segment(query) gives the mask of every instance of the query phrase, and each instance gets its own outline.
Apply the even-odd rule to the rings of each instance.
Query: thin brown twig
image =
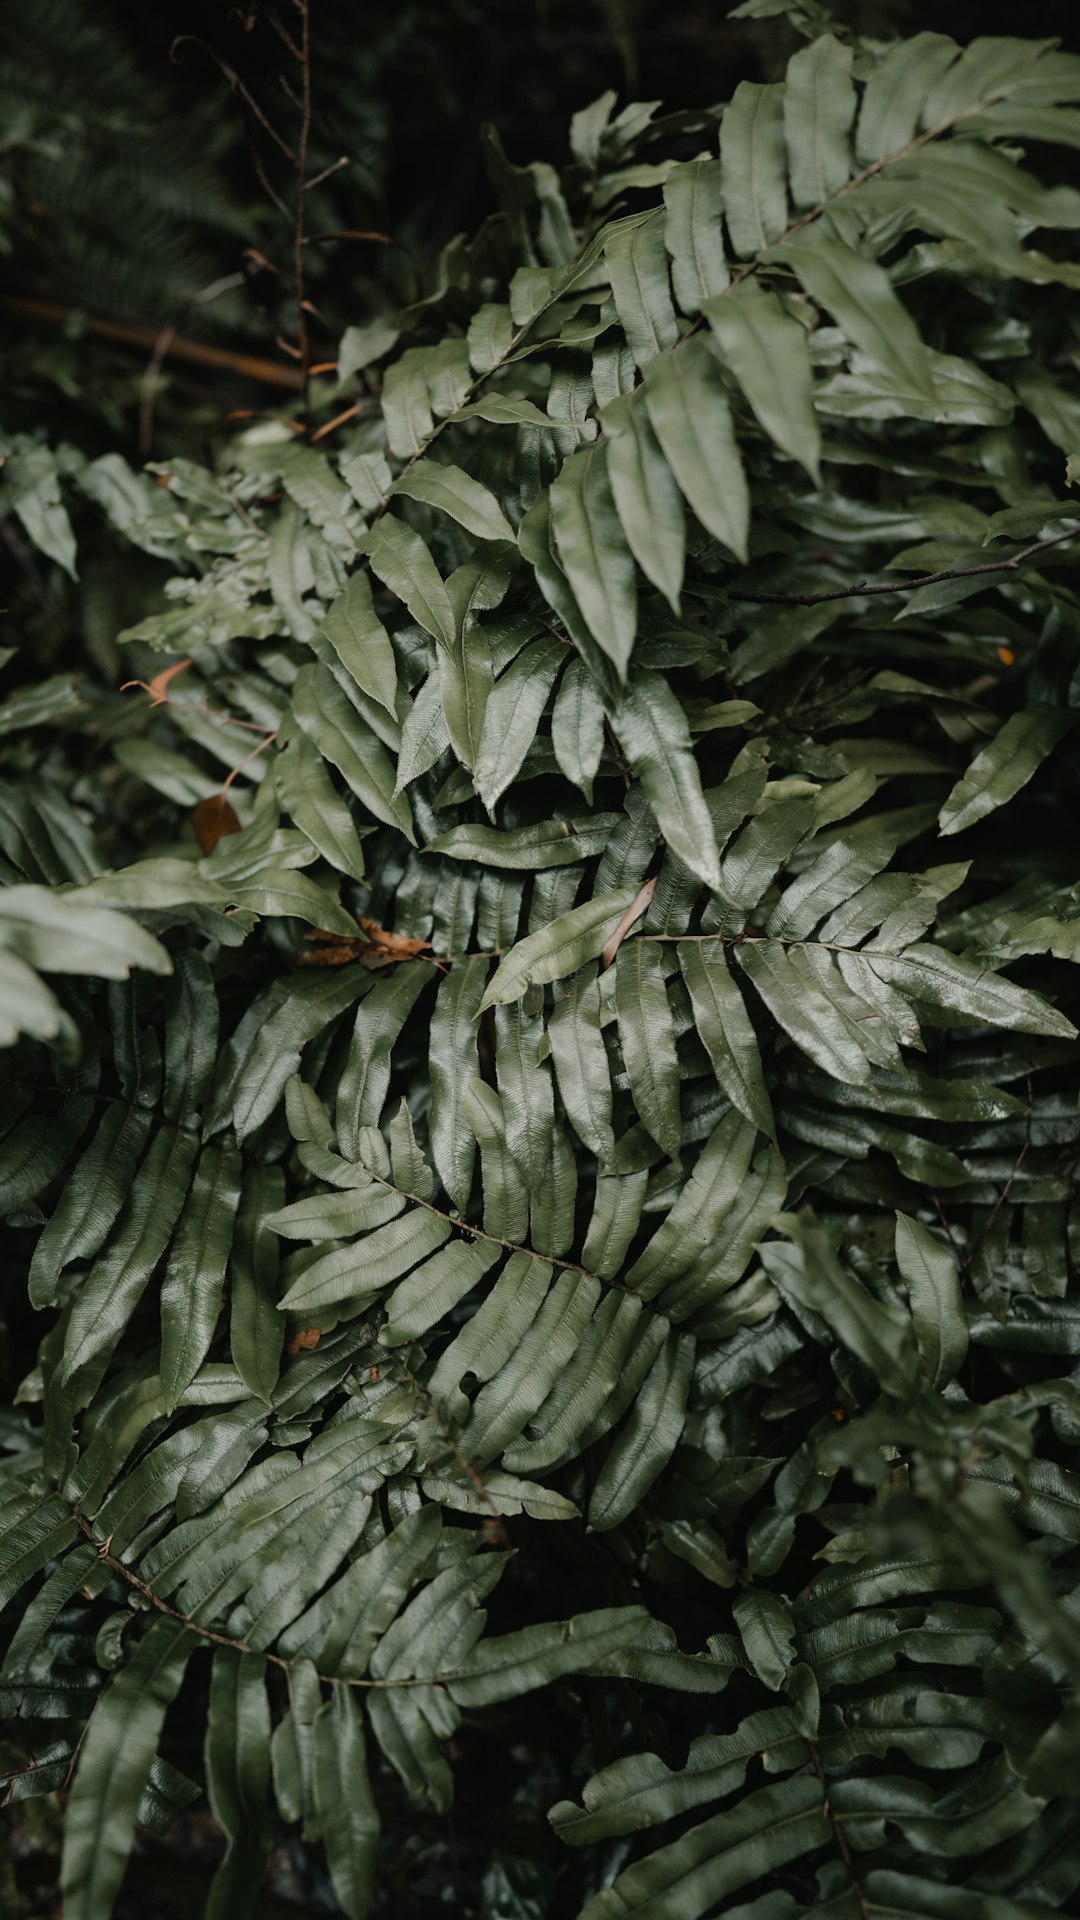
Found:
[[[297,316],[297,337],[299,349],[299,366],[306,387],[310,354],[306,306],[304,295],[304,262],[305,178],[307,171],[312,109],[310,26],[310,0],[296,0],[302,27],[299,57],[302,76],[302,93],[299,147],[295,161],[297,180],[294,232],[294,270]]]
[[[405,1375],[416,1399],[423,1404],[447,1447],[477,1491],[490,1513],[500,1536],[504,1538],[503,1516],[494,1502],[478,1468],[467,1456],[456,1437],[442,1417],[430,1391],[399,1355],[393,1355],[393,1364]]]
[[[72,1519],[87,1540],[96,1547],[99,1560],[117,1574],[155,1610],[173,1619],[195,1634],[211,1643],[226,1646],[245,1653],[257,1651],[249,1643],[218,1632],[201,1624],[168,1603],[147,1583],[109,1549],[109,1538],[104,1542],[98,1539],[90,1520],[77,1509],[72,1509]],[[283,1658],[268,1652],[267,1659],[285,1669],[291,1664]]]
[[[7,1769],[0,1773],[0,1786],[5,1789],[0,1802],[0,1808],[5,1808],[10,1805],[15,1783],[20,1777],[38,1770],[41,1764],[34,1754],[30,1754],[25,1764],[19,1767]]]
[[[294,167],[297,165],[297,156],[263,111],[254,97],[236,72],[211,44],[195,34],[183,34],[175,38],[170,49],[170,58],[175,61],[177,48],[186,43],[194,44],[208,54],[228,82],[232,91],[244,102],[253,115]]]
[[[140,453],[148,459],[152,451],[154,406],[157,386],[165,359],[176,338],[178,329],[175,325],[168,325],[161,330],[140,384],[140,412],[139,439]]]
[[[238,727],[243,730],[254,731],[267,736],[267,743],[276,736],[276,732],[267,730],[262,723],[245,720],[209,706],[208,702],[186,702],[173,699],[167,695],[152,697],[153,704],[158,707],[166,707],[183,712],[189,712],[220,721],[224,724]],[[124,683],[120,691],[136,686],[149,694],[151,690],[148,683],[139,680]]]
[[[221,797],[226,794],[240,772],[253,760],[266,750],[278,737],[277,729],[266,733],[265,737],[256,744],[253,748],[228,774],[220,790]]]
[[[302,99],[296,93],[286,75],[279,74],[278,82],[282,90],[292,106],[299,112],[303,112]]]
[[[336,172],[349,164],[349,156],[343,155],[331,163],[318,174],[309,180],[305,181],[302,189],[305,193],[315,188]]]
[[[286,203],[271,182],[265,170],[257,145],[249,130],[248,135],[249,151],[256,176],[271,202],[286,222],[291,222],[292,215]]]
[[[272,29],[282,41],[292,56],[299,60],[301,56],[300,50],[285,26],[275,9],[269,9],[266,16]]]
[[[371,402],[363,401],[352,405],[323,425],[310,435],[311,444],[315,444],[348,421],[366,410]]]
[[[304,244],[316,244],[324,240],[347,239],[379,243],[388,246],[396,246],[409,251],[405,243],[396,239],[392,236],[377,230],[329,229],[309,236]]]
[[[988,1237],[992,1229],[998,1213],[1004,1204],[1018,1175],[1031,1143],[1031,1131],[1033,1115],[1033,1091],[1030,1073],[1026,1078],[1027,1110],[1026,1133],[1009,1174],[993,1207],[980,1239],[984,1240]]]
[[[950,1246],[961,1269],[970,1264],[971,1256],[971,1250],[962,1250],[956,1240],[950,1223],[938,1195],[932,1194],[931,1199],[941,1225],[948,1239]]]
[[[161,328],[136,323],[122,322],[91,314],[60,301],[5,294],[0,296],[0,309],[50,324],[61,324],[77,310],[89,334],[122,345],[156,350],[161,338]],[[168,347],[169,357],[209,368],[227,370],[258,383],[296,390],[302,383],[294,370],[262,357],[220,347],[174,335]]]
[[[411,1203],[421,1207],[448,1223],[453,1229],[485,1242],[499,1246],[512,1253],[523,1252],[543,1261],[547,1265],[597,1280],[599,1285],[627,1293],[631,1291],[616,1281],[603,1280],[579,1263],[565,1258],[545,1253],[487,1231],[453,1215],[431,1201],[400,1188],[391,1180],[374,1172],[371,1168],[364,1168],[370,1177],[380,1185]],[[647,1307],[652,1303],[644,1302]]]
[[[96,1547],[100,1561],[143,1598],[149,1606],[211,1645],[226,1647],[242,1654],[258,1655],[285,1672],[290,1672],[298,1662],[239,1638],[222,1633],[205,1625],[171,1605],[133,1570],[109,1550],[109,1542],[99,1540],[89,1519],[77,1509],[71,1509],[72,1520],[88,1541]],[[345,1685],[366,1690],[382,1690],[437,1685],[438,1681],[427,1676],[378,1679],[369,1677],[355,1678],[329,1674],[319,1674],[319,1680],[328,1685]]]
[[[923,587],[947,581],[1004,572],[1017,572],[1025,561],[1078,536],[1078,530],[1073,528],[1042,541],[1035,541],[1011,557],[968,567],[945,568],[905,581],[885,583],[870,583],[862,579],[852,585],[805,595],[774,593],[757,593],[730,589],[729,599],[762,604],[809,606],[849,598],[913,592]]]
[[[807,1742],[811,1757],[823,1794],[823,1814],[830,1826],[837,1849],[850,1877],[863,1920],[870,1920],[870,1910],[858,1878],[852,1853],[841,1824],[836,1817],[829,1795],[827,1777],[817,1743],[813,1738]]]

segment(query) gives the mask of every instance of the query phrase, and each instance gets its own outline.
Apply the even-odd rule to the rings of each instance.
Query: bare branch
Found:
[[[851,585],[805,595],[774,593],[757,593],[733,590],[729,594],[729,599],[761,604],[808,606],[850,598],[912,592],[923,587],[951,580],[1017,571],[1025,561],[1078,536],[1078,529],[1070,529],[1043,541],[1037,541],[1010,557],[969,567],[946,568],[902,582],[870,583],[863,579]]]

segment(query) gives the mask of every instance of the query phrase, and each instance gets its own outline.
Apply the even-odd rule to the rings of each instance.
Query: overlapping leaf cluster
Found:
[[[576,1718],[579,1752],[483,1898],[531,1913],[694,1920],[736,1897],[745,1920],[884,1914],[1024,1920],[1064,1909],[1080,1879],[1076,1224],[1075,741],[1080,622],[1068,456],[1078,451],[1076,190],[1041,182],[1080,141],[1080,62],[1047,45],[924,34],[889,49],[817,37],[774,85],[742,84],[718,117],[603,101],[574,118],[568,175],[489,154],[501,209],[475,241],[450,247],[429,300],[342,350],[371,400],[333,457],[274,422],[240,436],[215,474],[179,460],[149,476],[23,440],[9,450],[3,501],[53,565],[77,565],[62,489],[76,489],[173,577],[127,643],[192,661],[145,704],[30,678],[0,708],[13,777],[0,799],[2,1011],[13,1070],[0,1175],[45,1337],[4,1429],[5,1702],[31,1765],[12,1760],[15,1798],[70,1786],[63,1871],[67,1920],[104,1920],[139,1822],[162,1826],[202,1789],[169,1758],[170,1703],[210,1655],[204,1784],[228,1845],[209,1910],[245,1912],[282,1821],[321,1841],[342,1910],[381,1911],[377,1811],[392,1787],[450,1806],[449,1737],[497,1703],[549,1687]],[[238,829],[200,856],[185,813],[227,778]],[[359,936],[357,916],[430,949],[406,958]]]

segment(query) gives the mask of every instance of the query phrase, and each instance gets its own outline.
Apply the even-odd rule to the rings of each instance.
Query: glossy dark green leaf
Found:
[[[284,1336],[284,1322],[277,1309],[278,1283],[278,1240],[267,1224],[269,1215],[281,1205],[284,1195],[284,1183],[279,1169],[254,1167],[245,1172],[234,1233],[230,1277],[230,1347],[232,1359],[245,1386],[253,1395],[268,1402],[278,1379]]]
[[[858,1084],[869,1079],[871,1061],[861,1037],[853,1031],[820,985],[797,968],[783,943],[756,938],[735,946],[736,959],[775,1021],[823,1071]]]
[[[776,1693],[782,1688],[796,1659],[794,1640],[795,1627],[790,1610],[780,1596],[764,1588],[747,1588],[734,1599],[732,1608],[750,1664],[762,1683]]]
[[[19,1122],[10,1133],[0,1149],[0,1212],[6,1215],[16,1215],[52,1184],[66,1164],[90,1117],[91,1107],[85,1097],[70,1101],[59,1115],[51,1119],[43,1115],[33,1115]]]
[[[10,885],[0,895],[0,942],[16,957],[47,973],[81,973],[109,979],[127,979],[135,966],[160,974],[171,972],[171,961],[162,945],[133,919],[97,903],[97,895],[78,889],[66,892],[62,900],[44,886]]]
[[[0,1603],[5,1604],[50,1560],[73,1542],[75,1524],[67,1504],[57,1496],[32,1492],[28,1495],[20,1488],[13,1497],[9,1489],[0,1532]]]
[[[160,1372],[168,1410],[172,1411],[208,1354],[221,1308],[226,1267],[232,1250],[235,1218],[240,1197],[241,1161],[235,1146],[216,1142],[203,1150],[169,1254],[161,1295],[161,1351]]]
[[[313,1808],[314,1792],[311,1776],[313,1723],[322,1705],[322,1693],[317,1672],[310,1661],[298,1658],[292,1661],[287,1678],[289,1705],[274,1728],[271,1738],[271,1758],[274,1793],[278,1808],[284,1818],[298,1823]]]
[[[36,1309],[56,1304],[56,1286],[63,1269],[73,1261],[91,1259],[98,1252],[118,1215],[152,1124],[149,1112],[117,1102],[107,1109],[90,1144],[66,1180],[60,1199],[35,1247],[29,1275],[29,1299]]]
[[[689,1335],[671,1333],[635,1399],[632,1411],[607,1456],[592,1491],[588,1512],[589,1527],[601,1533],[618,1525],[637,1507],[668,1462],[682,1434],[694,1354],[694,1341]]]
[[[638,775],[667,844],[706,885],[715,888],[719,885],[720,868],[713,823],[704,796],[685,716],[677,699],[659,674],[638,672],[619,713],[612,717],[612,728],[634,772]]]
[[[768,935],[790,941],[804,939],[832,911],[866,887],[890,858],[895,845],[888,835],[875,838],[865,837],[853,844],[836,839],[788,885],[766,921],[765,930]]]
[[[958,53],[956,43],[943,34],[924,30],[894,46],[884,61],[871,72],[863,93],[856,138],[857,159],[864,165],[872,164],[904,149],[917,131],[927,94],[939,81]]]
[[[318,1242],[343,1238],[369,1231],[395,1217],[403,1210],[404,1202],[400,1196],[370,1179],[363,1184],[351,1185],[345,1189],[311,1193],[271,1214],[267,1223],[273,1233],[292,1240]]]
[[[409,1589],[428,1568],[438,1547],[442,1524],[438,1508],[427,1506],[404,1516],[378,1544],[354,1558],[342,1574],[283,1635],[281,1643],[290,1657],[307,1648],[327,1674],[356,1678],[365,1676],[376,1643],[394,1620]],[[313,1693],[309,1681],[305,1691],[305,1706],[310,1706],[309,1693]]]
[[[527,752],[533,744],[553,683],[566,658],[566,646],[559,640],[547,635],[528,642],[487,694],[473,773],[477,791],[492,818],[496,802],[517,776]]]
[[[348,966],[323,973],[313,972],[287,980],[275,1006],[265,1009],[255,1008],[256,1018],[241,1038],[240,1028],[221,1058],[218,1080],[207,1121],[209,1131],[231,1124],[242,1139],[267,1120],[276,1108],[288,1083],[299,1067],[303,1049],[333,1020],[350,1008],[367,990],[372,980],[357,966]]]
[[[431,353],[427,350],[413,347],[408,349],[387,368],[383,381],[382,406],[390,451],[406,460],[419,454],[434,430],[427,376]]]
[[[939,813],[939,829],[942,837],[962,831],[1013,798],[1031,778],[1047,756],[1070,729],[1070,714],[1045,705],[1026,709],[1009,717],[991,742],[976,755],[962,779],[955,785]]]
[[[515,870],[539,870],[572,864],[600,852],[620,817],[611,813],[596,813],[582,820],[555,819],[524,828],[505,830],[467,824],[449,829],[428,843],[426,851],[459,860],[477,862],[485,866]]]
[[[892,287],[885,270],[870,258],[824,235],[817,227],[806,227],[798,237],[770,250],[769,261],[790,266],[811,298],[831,315],[850,340],[884,371],[926,399],[935,397],[928,353],[915,324]]]
[[[801,1775],[747,1794],[731,1811],[723,1811],[624,1870],[609,1889],[593,1897],[581,1912],[582,1920],[669,1920],[697,1920],[720,1902],[764,1876],[775,1874],[789,1862],[827,1845],[820,1787],[816,1778]]]
[[[472,957],[454,966],[439,984],[430,1026],[429,1055],[431,1086],[430,1134],[432,1154],[440,1178],[455,1207],[465,1212],[472,1186],[476,1139],[465,1115],[463,1103],[469,1086],[479,1071],[476,1021],[484,1001],[490,963],[482,957]]]
[[[392,1049],[416,1002],[433,981],[433,969],[425,961],[415,960],[384,970],[363,997],[356,1013],[348,1054],[337,1086],[336,1127],[343,1152],[350,1158],[359,1158],[361,1128],[378,1125],[390,1085]]]
[[[699,1155],[689,1180],[684,1184],[659,1227],[626,1275],[626,1285],[645,1297],[668,1296],[683,1275],[693,1275],[699,1257],[706,1255],[713,1260],[728,1249],[721,1224],[748,1185],[747,1171],[755,1140],[754,1128],[739,1113],[729,1110],[713,1129]],[[741,1266],[728,1279],[739,1277]]]
[[[844,1344],[870,1367],[883,1388],[899,1397],[912,1390],[917,1355],[911,1321],[900,1309],[879,1301],[843,1266],[824,1229],[807,1217],[790,1215],[778,1215],[776,1224],[788,1237],[787,1241],[770,1241],[761,1248],[762,1258],[778,1287],[802,1306],[821,1316]]]
[[[678,951],[681,973],[691,997],[698,1032],[709,1054],[718,1083],[737,1108],[771,1138],[775,1138],[775,1123],[764,1083],[760,1047],[744,1001],[719,941],[687,940],[679,943]]]
[[[76,1300],[67,1327],[64,1352],[64,1377],[70,1382],[93,1363],[107,1356],[124,1330],[169,1242],[187,1195],[197,1148],[196,1138],[185,1130],[166,1124],[154,1135],[127,1197],[116,1227],[96,1261]]]
[[[646,374],[645,398],[649,419],[663,453],[685,497],[705,528],[745,561],[747,551],[749,500],[746,479],[732,429],[730,412],[720,372],[706,343],[696,336],[648,364]]]
[[[602,1609],[565,1621],[536,1624],[505,1635],[484,1638],[460,1668],[450,1668],[447,1684],[452,1695],[462,1706],[477,1707],[531,1691],[566,1673],[583,1670],[605,1654],[632,1641],[646,1623],[645,1610],[636,1606]]]
[[[582,1340],[600,1296],[600,1283],[591,1277],[572,1270],[557,1271],[519,1343],[509,1349],[497,1370],[492,1367],[492,1354],[484,1356],[491,1373],[473,1403],[462,1441],[466,1456],[481,1466],[500,1455],[531,1421],[570,1362]],[[502,1342],[512,1337],[511,1326],[499,1330]]]
[[[951,1249],[919,1222],[898,1211],[896,1230],[896,1257],[901,1277],[908,1291],[916,1341],[932,1386],[943,1387],[958,1371],[968,1352],[968,1333],[955,1257]]]
[[[709,159],[699,159],[677,165],[669,172],[664,184],[665,221],[665,242],[672,259],[672,277],[675,294],[682,311],[689,316],[697,312],[708,297],[724,292],[730,278],[724,252],[722,215],[721,162]]]
[[[430,1254],[445,1241],[451,1231],[449,1222],[428,1210],[415,1207],[365,1237],[361,1263],[355,1246],[349,1245],[323,1255],[306,1268],[280,1300],[281,1309],[299,1316],[308,1316],[359,1301],[381,1290]]]
[[[674,612],[678,612],[685,557],[685,520],[681,494],[646,414],[642,388],[634,395],[619,397],[604,409],[603,424],[609,443],[608,468],[614,499],[631,552],[647,577],[665,595]]]
[[[478,418],[495,425],[532,425],[547,428],[551,424],[548,416],[532,402],[525,399],[496,393],[492,393],[459,409],[454,417],[458,420]]]
[[[605,242],[605,256],[618,315],[632,353],[639,368],[674,344],[678,330],[671,299],[663,217],[658,213],[628,227],[617,227]]]
[[[328,669],[319,665],[303,668],[297,676],[293,694],[294,710],[298,723],[317,750],[339,770],[353,793],[375,819],[398,828],[410,840],[415,839],[407,800],[396,792],[396,771],[385,748],[338,687]]]
[[[322,755],[305,733],[297,729],[274,764],[275,785],[283,808],[288,816],[324,858],[338,871],[355,880],[363,880],[365,868],[363,849],[346,803],[333,784]]]
[[[519,942],[501,960],[485,992],[480,1010],[521,998],[530,986],[562,979],[598,956],[619,919],[635,897],[636,889],[620,889],[599,895],[548,922]]]
[[[211,1808],[227,1842],[225,1857],[214,1876],[207,1903],[208,1920],[226,1920],[227,1915],[247,1915],[255,1909],[260,1881],[271,1854],[272,1839],[267,1801],[270,1773],[270,1716],[264,1661],[255,1654],[239,1654],[230,1648],[218,1648],[213,1658],[206,1746],[206,1769]]]
[[[479,1282],[501,1256],[498,1247],[480,1240],[460,1239],[449,1243],[397,1285],[387,1303],[388,1319],[380,1331],[380,1339],[385,1345],[396,1346],[419,1337],[451,1314],[453,1309]]]
[[[350,576],[342,593],[329,609],[320,631],[345,669],[363,691],[392,714],[396,711],[397,689],[397,669],[389,636],[374,611],[370,581],[361,571]]]
[[[747,280],[719,297],[702,302],[722,364],[731,371],[759,421],[774,443],[802,463],[815,485],[820,485],[820,432],[813,407],[813,381],[806,332],[785,309],[778,296]]]
[[[637,624],[637,598],[633,563],[616,506],[608,469],[608,444],[603,438],[568,459],[550,492],[551,524],[558,556],[583,617],[598,647],[612,662],[620,678],[625,679]]]
[[[643,940],[630,940],[621,947],[616,963],[615,997],[620,1041],[632,1095],[641,1121],[665,1153],[678,1163],[682,1141],[680,1102],[681,1078],[676,1050],[671,1010],[660,948]]]
[[[572,640],[598,687],[610,698],[616,698],[620,682],[616,667],[597,642],[581,610],[555,549],[548,492],[541,492],[519,523],[518,534],[520,551],[532,569],[544,599]]]
[[[611,1073],[608,1056],[603,1037],[600,982],[595,969],[583,965],[557,987],[547,1030],[559,1091],[569,1121],[581,1140],[603,1167],[613,1150]]]
[[[380,1822],[369,1782],[363,1718],[355,1691],[346,1685],[338,1685],[315,1719],[312,1732],[312,1772],[315,1804],[335,1895],[348,1920],[367,1920],[376,1884],[375,1864]]]
[[[450,732],[444,710],[439,672],[434,670],[423,683],[412,704],[403,726],[395,792],[400,792],[413,781],[431,769],[450,743]]]
[[[528,1237],[529,1193],[509,1150],[502,1102],[497,1091],[476,1078],[466,1092],[462,1106],[480,1148],[484,1231],[498,1239],[521,1245]]]
[[[61,1882],[65,1911],[76,1920],[109,1920],[134,1841],[139,1802],[150,1774],[167,1708],[176,1697],[197,1639],[176,1620],[158,1619],[149,1627],[128,1663],[113,1680],[91,1722],[80,1756],[65,1821]]]
[[[796,1765],[802,1750],[787,1707],[778,1707],[748,1716],[732,1733],[700,1735],[692,1741],[685,1768],[668,1768],[656,1754],[636,1754],[612,1763],[590,1779],[584,1791],[585,1810],[563,1801],[548,1816],[561,1840],[576,1846],[655,1824],[713,1800],[742,1783],[749,1762],[766,1751],[777,1752]]]
[[[411,466],[394,482],[393,493],[421,501],[445,513],[479,540],[513,542],[513,530],[491,491],[460,468],[426,458]]]
[[[938,946],[917,944],[896,955],[873,952],[860,965],[873,977],[935,1007],[971,1016],[974,1020],[1016,1031],[1070,1038],[1076,1033],[1071,1021],[1033,993]]]
[[[591,805],[593,785],[604,749],[604,709],[596,686],[580,659],[573,659],[567,665],[560,680],[552,712],[551,729],[552,744],[558,765],[566,777],[581,790]]]
[[[368,539],[368,556],[372,570],[389,590],[407,607],[415,620],[440,643],[450,645],[454,634],[454,619],[445,584],[426,545],[420,536],[402,521],[387,515]]]
[[[784,125],[792,199],[799,210],[823,205],[846,184],[853,169],[848,139],[858,103],[851,78],[852,49],[826,32],[788,61],[784,99]]]
[[[721,122],[722,187],[726,221],[734,252],[739,258],[756,256],[781,234],[788,224],[787,167],[783,120],[784,86],[776,83],[764,85],[744,80],[737,86]]]

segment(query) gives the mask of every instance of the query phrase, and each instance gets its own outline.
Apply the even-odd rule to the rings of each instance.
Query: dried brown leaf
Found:
[[[636,922],[647,910],[653,898],[658,876],[654,876],[646,881],[617,924],[612,934],[602,950],[600,971],[606,971],[613,963],[624,938]]]
[[[411,959],[430,948],[430,942],[387,931],[374,920],[361,917],[358,922],[359,931],[355,939],[348,939],[316,928],[306,936],[316,950],[299,952],[296,957],[299,965],[334,966],[356,961],[369,970],[376,970]]]
[[[222,838],[238,833],[241,829],[238,817],[224,792],[218,792],[200,801],[193,810],[192,821],[203,855],[209,854]]]

